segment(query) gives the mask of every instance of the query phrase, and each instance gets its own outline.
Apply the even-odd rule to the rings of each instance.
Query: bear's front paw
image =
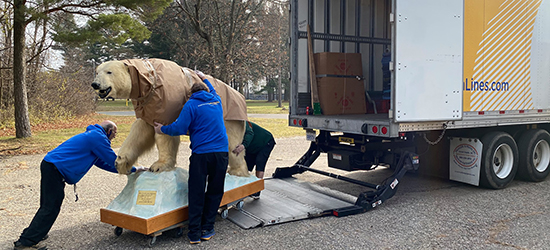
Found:
[[[174,164],[165,163],[165,162],[158,161],[151,165],[151,166],[149,169],[149,171],[154,172],[162,172],[167,171],[174,170],[175,167]]]
[[[124,156],[118,155],[116,160],[115,161],[115,166],[119,174],[123,174],[127,175],[131,173],[132,166],[135,164],[129,160],[127,156]]]
[[[235,176],[246,177],[250,176],[250,175],[246,167],[246,166],[243,168],[232,168],[230,165],[229,168],[227,172],[231,175]]]

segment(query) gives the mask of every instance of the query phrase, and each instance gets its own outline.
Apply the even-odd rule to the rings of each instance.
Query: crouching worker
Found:
[[[60,211],[64,196],[65,183],[70,184],[76,184],[89,170],[94,165],[111,172],[118,173],[114,165],[116,157],[115,153],[111,147],[111,140],[116,137],[117,129],[116,124],[111,121],[105,121],[100,124],[90,125],[86,128],[86,132],[76,135],[69,139],[47,154],[42,161],[40,167],[41,174],[40,191],[40,206],[29,226],[22,233],[20,237],[14,244],[16,249],[45,249],[47,248],[36,245],[46,238],[49,231],[53,225]],[[132,168],[132,172],[148,170],[140,166],[139,168]]]
[[[251,171],[255,168],[255,174],[258,179],[263,179],[266,165],[270,155],[276,143],[272,134],[267,130],[252,122],[247,122],[245,135],[242,144],[238,145],[232,152],[238,155],[240,153],[246,148],[245,160],[249,171]],[[259,199],[260,195],[260,191],[251,195],[252,199]]]
[[[178,118],[172,124],[164,126],[155,122],[155,129],[156,133],[174,136],[189,134],[191,143],[190,147],[192,152],[189,161],[188,192],[188,230],[188,236],[191,244],[197,244],[204,240],[210,240],[215,233],[214,228],[215,219],[224,193],[224,185],[228,162],[228,139],[224,123],[221,99],[211,84],[200,71],[195,71],[210,90],[210,93],[204,84],[196,83],[191,88],[191,97],[184,105]]]

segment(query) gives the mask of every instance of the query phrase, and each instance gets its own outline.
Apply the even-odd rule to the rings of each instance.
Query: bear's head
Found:
[[[131,79],[128,68],[123,62],[119,61],[110,61],[100,64],[96,69],[96,76],[94,80],[91,85],[97,92],[100,98],[111,97],[121,99],[129,99],[132,86]]]

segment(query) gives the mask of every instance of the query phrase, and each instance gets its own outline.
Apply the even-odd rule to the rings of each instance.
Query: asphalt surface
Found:
[[[215,227],[217,233],[212,240],[196,245],[189,245],[186,237],[174,238],[168,233],[158,236],[154,249],[472,249],[550,249],[550,180],[538,183],[515,181],[505,190],[490,190],[441,179],[409,174],[402,179],[396,196],[374,210],[365,213],[343,217],[324,217],[246,230],[218,216]],[[65,188],[65,200],[59,217],[44,243],[51,249],[147,249],[150,237],[126,230],[118,237],[113,234],[114,227],[100,222],[99,209],[107,206],[120,192],[126,183],[126,177],[106,172],[94,167],[78,184],[79,201],[75,203],[72,185]],[[39,164],[44,155],[32,155],[4,158],[0,158],[0,249],[10,249],[22,230],[29,224],[39,204]],[[277,166],[291,166],[307,149],[309,144],[304,137],[278,139],[266,170],[266,176],[270,176]],[[371,171],[344,172],[327,167],[326,155],[322,154],[312,167],[368,182],[379,183],[392,172],[386,169]],[[312,173],[304,173],[295,177],[356,196],[368,189]],[[182,143],[178,157],[178,167],[186,168],[190,151],[187,143]],[[142,165],[150,164],[157,158],[154,151],[139,160]]]

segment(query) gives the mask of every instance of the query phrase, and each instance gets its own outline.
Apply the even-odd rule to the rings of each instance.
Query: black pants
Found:
[[[270,155],[276,143],[273,137],[270,141],[257,152],[255,153],[251,153],[247,151],[245,157],[245,162],[246,160],[248,170],[251,171],[255,168],[253,167],[256,166],[256,171],[265,171],[265,168]]]
[[[31,246],[36,244],[44,238],[50,230],[59,214],[64,197],[64,191],[65,183],[63,177],[54,164],[47,162],[43,160],[40,165],[41,173],[40,196],[40,207],[34,217],[29,226],[25,229],[23,231],[19,239],[22,244],[26,246]]]
[[[217,212],[224,193],[224,184],[228,163],[228,152],[218,152],[220,153],[192,154],[190,160],[188,186],[189,193],[188,194],[189,203],[188,210],[189,217],[188,224],[189,231],[187,236],[192,240],[199,240],[201,235],[201,230],[213,230]]]

